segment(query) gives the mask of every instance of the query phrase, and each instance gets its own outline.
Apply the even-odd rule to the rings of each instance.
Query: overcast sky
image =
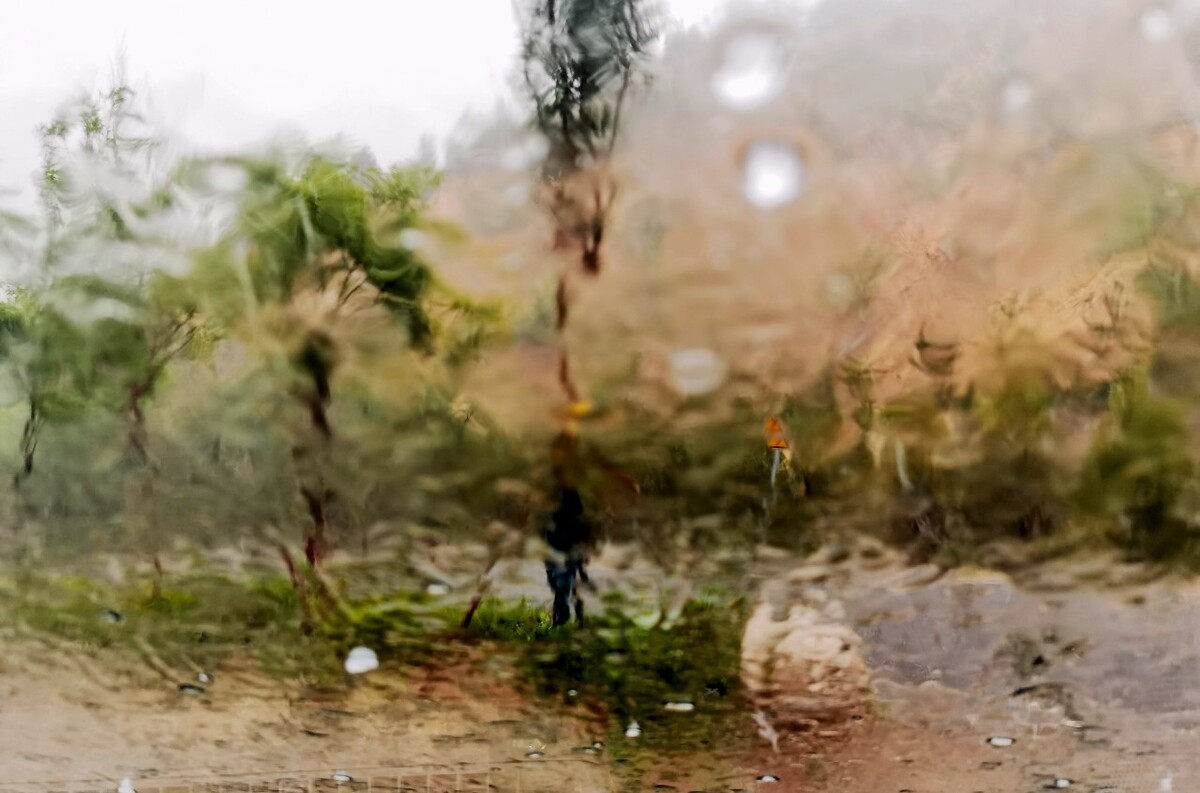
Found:
[[[297,128],[318,139],[344,132],[371,148],[382,163],[410,156],[423,132],[442,138],[468,108],[487,109],[510,85],[516,56],[517,28],[511,0],[190,0],[65,0],[21,3],[6,0],[0,32],[0,194],[17,189],[25,197],[6,195],[0,203],[11,207],[28,201],[39,152],[34,127],[50,118],[58,106],[81,91],[104,84],[118,53],[124,51],[129,80],[142,91],[154,118],[192,145],[220,147],[251,143],[285,128]],[[667,13],[680,24],[691,25],[711,19],[724,0],[667,0]]]

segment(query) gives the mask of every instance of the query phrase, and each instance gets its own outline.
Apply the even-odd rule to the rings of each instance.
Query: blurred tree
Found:
[[[439,336],[444,343],[441,360],[452,366],[470,357],[498,316],[493,307],[474,303],[434,276],[420,251],[434,238],[455,232],[425,217],[425,199],[440,177],[426,165],[380,169],[325,157],[309,156],[294,173],[277,161],[234,160],[207,164],[237,167],[246,177],[232,231],[199,256],[189,286],[203,307],[234,329],[259,334],[257,350],[278,361],[290,395],[305,410],[307,429],[295,439],[293,454],[300,494],[310,520],[304,543],[307,560],[316,565],[332,550],[331,509],[339,494],[331,479],[330,460],[338,434],[331,416],[335,381],[348,360],[374,345],[434,354]],[[361,320],[381,311],[395,320],[390,329],[348,331],[350,320]]]
[[[652,41],[657,37],[643,0],[529,0],[524,6],[522,52],[526,88],[535,111],[534,126],[547,144],[541,174],[548,191],[549,208],[556,225],[556,248],[578,247],[584,273],[595,276],[601,269],[601,248],[617,186],[603,169],[612,154],[620,131],[622,110]],[[560,335],[567,325],[570,306],[569,280],[565,271],[557,284],[557,329]],[[569,400],[579,402],[582,397],[573,379],[566,350],[561,348],[559,380]]]

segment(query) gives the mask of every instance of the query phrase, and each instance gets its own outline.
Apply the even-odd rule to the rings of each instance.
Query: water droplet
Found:
[[[529,169],[544,158],[548,150],[548,143],[540,137],[532,137],[523,142],[513,145],[503,152],[500,157],[501,166],[507,170],[518,171]]]
[[[344,771],[337,771],[332,776],[333,780],[340,783],[348,783],[354,781],[351,775]]]
[[[756,781],[760,783],[776,783],[780,781],[779,777],[771,774],[764,774],[757,777]]]
[[[704,348],[678,350],[670,355],[670,365],[672,385],[680,393],[686,396],[692,396],[707,393],[717,388],[725,378],[726,368],[724,361],[711,350]]]
[[[988,744],[994,747],[1007,747],[1011,746],[1015,743],[1015,739],[1005,736],[992,736],[987,739]]]
[[[1003,104],[1005,109],[1011,113],[1019,112],[1029,105],[1033,97],[1033,89],[1025,80],[1013,80],[1006,85],[1003,91]]]
[[[344,665],[345,671],[349,674],[362,674],[378,668],[379,664],[376,652],[369,648],[360,646],[352,649],[346,657]]]
[[[1145,40],[1156,43],[1166,41],[1174,36],[1176,29],[1175,20],[1166,10],[1156,7],[1151,7],[1142,14],[1140,21],[1140,28],[1141,34]]]
[[[794,200],[803,189],[804,171],[799,155],[793,147],[779,143],[764,142],[753,144],[747,153],[744,167],[743,192],[748,202],[761,209],[771,209],[778,208]]]
[[[721,67],[713,76],[712,89],[719,100],[730,109],[743,111],[762,106],[778,96],[782,88],[785,54],[777,37],[759,32],[739,35],[726,46]]]
[[[845,308],[853,301],[855,294],[855,286],[853,280],[847,275],[843,273],[835,273],[827,278],[824,285],[827,298],[838,308]]]
[[[123,622],[123,616],[118,612],[114,610],[106,608],[102,608],[100,611],[101,618],[105,621],[112,624],[117,624]]]
[[[695,711],[695,707],[694,703],[687,701],[678,701],[676,702],[668,702],[664,704],[664,709],[670,712],[677,712],[682,713]]]
[[[424,232],[418,229],[408,228],[399,233],[398,241],[401,246],[413,251],[419,251],[428,246],[428,235]]]
[[[525,754],[526,758],[531,759],[539,759],[544,757],[544,753],[540,751],[531,751]]]
[[[640,737],[642,731],[640,725],[635,720],[629,724],[624,733],[627,738],[634,739]]]
[[[131,780],[128,778],[123,778],[120,782],[117,788],[117,793],[136,793],[136,791],[132,784]]]
[[[221,193],[235,193],[244,189],[248,183],[250,177],[244,168],[222,164],[211,164],[206,169],[204,175],[208,187],[214,191]]]
[[[205,689],[200,686],[192,684],[180,684],[177,689],[182,693],[194,696],[201,696],[205,693]]]
[[[426,590],[427,594],[436,597],[444,596],[450,592],[450,586],[441,582],[434,582],[427,585]]]

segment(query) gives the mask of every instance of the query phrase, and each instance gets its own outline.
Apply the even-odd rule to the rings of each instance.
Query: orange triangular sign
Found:
[[[771,417],[767,420],[766,427],[766,432],[768,447],[774,449],[789,449],[782,425],[776,417]]]

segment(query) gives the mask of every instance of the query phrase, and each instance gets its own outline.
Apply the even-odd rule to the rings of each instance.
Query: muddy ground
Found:
[[[1200,626],[1200,588],[1100,557],[1052,564],[1024,574],[1020,583],[997,573],[908,568],[886,553],[842,550],[800,561],[768,553],[754,582],[764,600],[820,615],[822,630],[849,628],[859,639],[840,648],[839,658],[859,659],[869,673],[868,692],[855,706],[799,726],[781,721],[787,678],[775,667],[766,706],[776,733],[744,752],[740,746],[717,748],[705,757],[663,757],[639,783],[628,782],[614,762],[622,747],[604,746],[604,726],[517,695],[500,661],[481,655],[405,678],[386,668],[325,688],[267,678],[249,662],[229,664],[198,690],[181,691],[173,678],[187,679],[191,670],[161,670],[113,651],[77,647],[26,634],[5,636],[0,690],[0,789],[24,790],[113,789],[127,776],[139,790],[196,783],[278,784],[280,779],[331,780],[340,771],[343,790],[370,784],[393,789],[600,791],[627,789],[829,791],[857,793],[1000,793],[1054,789],[1134,793],[1196,790],[1200,785],[1200,762],[1193,750],[1200,710],[1200,654],[1195,637]],[[515,563],[502,572],[499,590],[536,591],[537,564]],[[805,701],[831,698],[835,690],[819,680],[806,685]],[[600,564],[595,575],[602,585],[608,574]]]

